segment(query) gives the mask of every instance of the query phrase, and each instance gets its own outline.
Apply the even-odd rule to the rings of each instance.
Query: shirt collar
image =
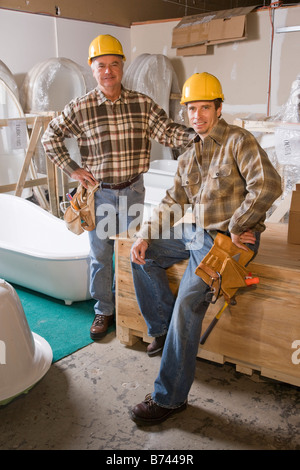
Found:
[[[97,86],[96,89],[98,93],[99,96],[98,99],[100,105],[104,103],[106,101],[110,101],[104,94],[101,90],[99,86]],[[127,102],[128,91],[121,85],[121,92],[120,97],[115,101]]]
[[[208,138],[210,138],[214,140],[219,146],[223,143],[225,132],[227,125],[226,121],[222,118],[220,118],[217,124],[205,138],[204,140]],[[200,141],[200,136],[197,134],[194,140],[195,143]]]
[[[209,135],[209,137],[213,139],[216,143],[220,145],[223,143],[227,125],[226,121],[222,118],[221,117],[218,121],[217,125],[213,128]]]

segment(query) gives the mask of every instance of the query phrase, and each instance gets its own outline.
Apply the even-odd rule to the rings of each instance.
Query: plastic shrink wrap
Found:
[[[300,73],[293,82],[287,102],[281,107],[276,115],[270,117],[269,120],[275,123],[273,136],[269,133],[272,143],[269,149],[262,145],[265,148],[272,163],[282,178],[282,196],[277,200],[267,215],[270,216],[275,207],[282,200],[290,196],[292,191],[295,189],[295,185],[300,182]],[[288,221],[289,213],[286,213],[282,220],[283,223]]]
[[[296,79],[292,84],[290,95],[288,100],[279,112],[274,118],[274,121],[279,121],[282,123],[275,129],[275,145],[278,161],[282,165],[286,165],[300,167],[300,90],[300,75],[298,75]],[[298,124],[297,126],[292,123]]]
[[[96,86],[96,82],[89,68],[88,70],[68,58],[60,57],[62,58],[51,58],[36,64],[26,75],[20,91],[20,100],[23,108],[26,113],[52,112],[61,112],[66,104],[72,100],[85,94]],[[41,175],[46,173],[46,166],[44,152],[40,141],[36,148],[34,159],[38,171]],[[74,137],[66,140],[66,146],[70,154],[71,158],[79,164],[81,163],[81,159],[77,143]]]
[[[281,167],[281,173],[283,181],[283,197],[294,189],[296,184],[300,182],[300,73],[292,84],[289,97],[286,103],[279,111],[273,119],[275,121],[280,121],[280,125],[275,128],[275,149],[278,162]]]
[[[146,53],[140,55],[135,58],[124,72],[123,83],[124,87],[133,90],[138,91],[147,95],[152,98],[155,102],[163,108],[169,117],[178,123],[187,125],[184,107],[180,105],[180,101],[179,97],[181,92],[175,71],[169,58],[162,54],[150,54]],[[154,141],[152,143],[151,161],[162,159],[176,159],[180,153],[180,150],[164,147]]]

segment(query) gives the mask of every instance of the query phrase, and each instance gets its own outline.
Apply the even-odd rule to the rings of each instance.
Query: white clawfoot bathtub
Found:
[[[6,194],[0,194],[0,213],[1,217],[0,230],[0,277],[5,280],[65,301],[66,305],[76,301],[80,301],[90,299],[89,288],[89,246],[88,233],[86,232],[78,236],[69,231],[66,227],[64,221],[59,219],[35,204],[22,198]]]
[[[22,198],[7,194],[0,194],[0,277],[7,281],[62,300],[67,304],[78,301],[90,299],[89,288],[89,241],[87,231],[78,236],[67,230],[64,222],[35,204]],[[169,160],[156,160],[151,162],[149,172],[144,175],[146,193],[145,200],[145,208],[150,216],[152,207],[157,205],[165,194],[166,189],[171,187],[177,166],[177,161]]]

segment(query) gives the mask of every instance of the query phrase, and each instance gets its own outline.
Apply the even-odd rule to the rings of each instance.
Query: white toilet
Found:
[[[0,405],[5,405],[22,393],[27,393],[47,372],[51,365],[53,357],[52,349],[45,339],[30,330],[21,302],[15,290],[9,283],[0,278]]]

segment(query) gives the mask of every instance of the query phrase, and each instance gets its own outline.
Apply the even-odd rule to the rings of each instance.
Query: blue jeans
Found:
[[[90,294],[96,301],[94,308],[95,314],[110,315],[114,314],[115,303],[114,286],[114,271],[113,266],[114,240],[109,238],[127,230],[130,223],[134,223],[137,218],[142,219],[143,214],[138,214],[137,209],[142,210],[144,201],[145,191],[142,174],[139,179],[131,185],[121,190],[105,189],[100,186],[99,190],[95,193],[95,203],[96,227],[93,231],[89,232],[90,250]]]
[[[152,398],[158,405],[168,408],[177,408],[185,402],[194,379],[197,355],[203,318],[209,305],[205,300],[205,296],[209,288],[200,277],[195,274],[195,269],[213,245],[213,240],[207,232],[200,229],[196,230],[194,225],[184,231],[183,239],[171,240],[162,239],[152,241],[146,253],[146,264],[142,266],[132,263],[132,269],[134,282],[138,303],[147,325],[149,336],[159,336],[167,333],[166,341],[164,346],[159,373],[155,381]],[[189,259],[188,265],[182,278],[176,298],[171,292],[165,269],[184,259]],[[258,241],[256,246],[251,245],[252,250],[257,251]]]

